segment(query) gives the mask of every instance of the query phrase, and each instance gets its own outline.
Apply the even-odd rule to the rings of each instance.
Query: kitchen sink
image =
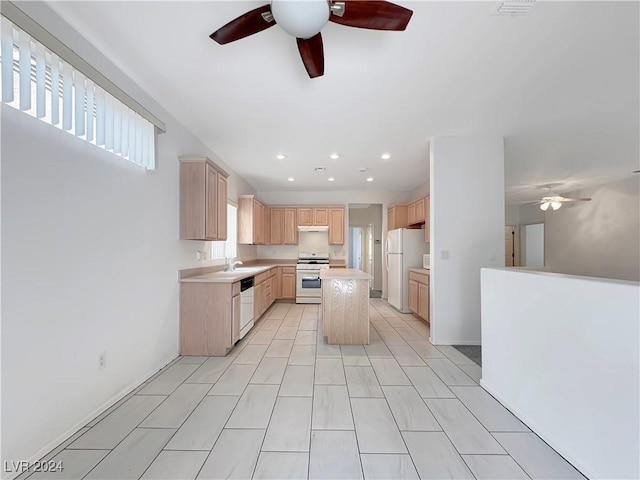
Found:
[[[224,273],[245,273],[256,272],[262,269],[262,267],[238,267],[231,271]]]

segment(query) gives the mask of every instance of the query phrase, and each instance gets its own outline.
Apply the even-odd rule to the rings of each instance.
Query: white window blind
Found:
[[[96,84],[77,69],[54,53],[2,15],[1,20],[1,80],[2,102],[29,114],[149,170],[155,169],[155,144],[156,134],[155,125]]]
[[[231,204],[227,204],[227,241],[215,241],[211,242],[211,258],[214,259],[237,258],[237,207]]]

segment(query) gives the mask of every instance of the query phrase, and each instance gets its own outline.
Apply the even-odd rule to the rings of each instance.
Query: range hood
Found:
[[[328,226],[298,226],[298,231],[301,232],[328,232]]]

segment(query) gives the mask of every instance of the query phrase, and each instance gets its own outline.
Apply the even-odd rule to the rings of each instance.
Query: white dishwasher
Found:
[[[243,338],[246,334],[254,325],[254,277],[252,276],[241,280],[240,294],[241,298],[240,332],[240,338]]]

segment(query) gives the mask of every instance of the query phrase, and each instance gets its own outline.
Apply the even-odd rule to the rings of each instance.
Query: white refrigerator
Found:
[[[429,246],[424,240],[424,229],[403,229],[390,230],[387,235],[386,254],[386,259],[388,286],[387,290],[388,296],[388,303],[403,313],[410,313],[408,296],[409,292],[408,268],[422,268],[423,254],[429,253]]]

